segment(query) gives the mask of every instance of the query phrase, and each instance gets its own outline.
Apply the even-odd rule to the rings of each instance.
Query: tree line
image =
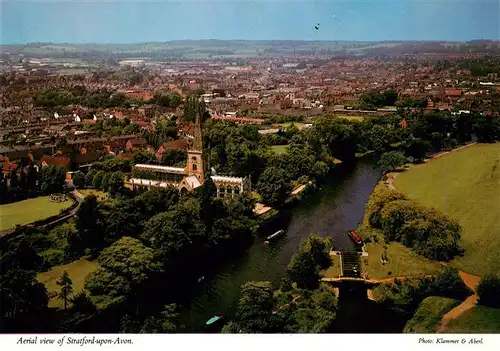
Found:
[[[66,171],[64,167],[56,166],[52,165],[39,168],[34,165],[31,161],[26,160],[22,160],[16,164],[16,168],[11,170],[7,176],[0,172],[0,204],[15,202],[42,195],[49,195],[55,193],[62,193],[64,190],[66,175]]]
[[[37,93],[34,98],[35,105],[49,109],[53,109],[59,107],[63,107],[71,105],[79,105],[91,108],[129,108],[133,105],[142,105],[148,103],[156,104],[161,107],[175,109],[182,103],[182,99],[180,95],[176,93],[159,92],[154,95],[152,99],[145,101],[127,97],[124,93],[119,93],[106,89],[89,90],[82,86],[75,86],[70,88],[50,89],[44,90]]]

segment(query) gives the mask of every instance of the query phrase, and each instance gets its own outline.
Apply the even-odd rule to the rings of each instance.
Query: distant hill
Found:
[[[491,53],[496,54],[500,53],[500,41],[477,40],[463,43],[457,42],[433,41],[393,41],[371,42],[339,41],[289,41],[273,40],[269,41],[221,40],[182,40],[178,41],[139,43],[135,44],[68,44],[34,43],[23,45],[6,45],[0,46],[2,53],[17,54],[33,57],[78,58],[88,58],[111,55],[120,58],[146,57],[153,58],[168,58],[191,59],[244,57],[292,55],[351,55],[358,56],[391,55],[430,53]]]

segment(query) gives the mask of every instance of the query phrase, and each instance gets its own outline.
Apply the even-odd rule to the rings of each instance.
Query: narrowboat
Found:
[[[264,243],[265,245],[269,245],[269,243],[273,240],[277,239],[286,233],[285,232],[284,230],[280,230],[267,237]]]
[[[361,245],[363,243],[361,238],[357,235],[355,231],[352,230],[347,233],[348,235],[356,244]]]

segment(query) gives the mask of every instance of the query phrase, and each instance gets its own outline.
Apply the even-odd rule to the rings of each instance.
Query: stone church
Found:
[[[250,191],[250,183],[248,178],[234,177],[218,175],[213,175],[214,171],[206,172],[211,169],[205,156],[203,144],[202,122],[199,114],[197,114],[196,119],[193,138],[193,142],[187,152],[187,158],[186,167],[182,168],[147,164],[136,164],[133,168],[133,176],[127,183],[134,189],[145,189],[153,187],[160,188],[176,188],[182,191],[191,191],[201,186],[204,182],[205,175],[209,174],[217,189],[217,198],[233,197],[240,194]]]

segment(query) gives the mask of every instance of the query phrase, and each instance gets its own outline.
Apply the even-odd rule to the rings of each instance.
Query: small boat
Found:
[[[215,316],[211,318],[206,322],[206,326],[210,326],[213,325],[222,319],[222,315],[218,315],[216,316]]]
[[[362,239],[357,235],[355,231],[352,230],[347,233],[349,236],[356,244],[361,245],[362,243]]]
[[[285,231],[284,230],[280,230],[271,235],[266,238],[266,242],[269,243],[271,240],[276,239],[283,235],[284,233],[285,235]]]

